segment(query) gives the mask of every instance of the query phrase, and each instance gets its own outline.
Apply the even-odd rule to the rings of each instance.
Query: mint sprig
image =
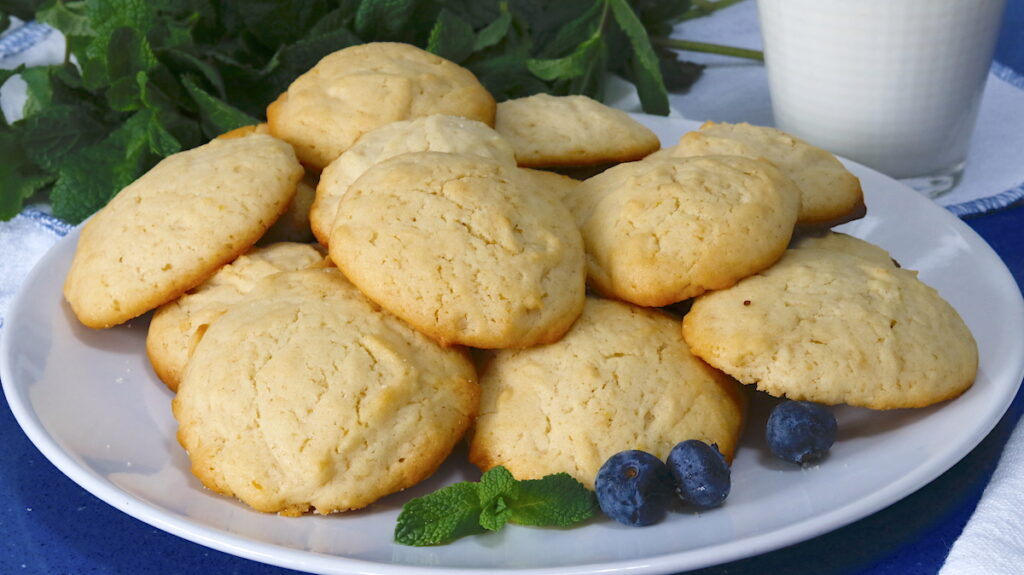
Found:
[[[266,106],[323,56],[351,45],[374,41],[409,42],[469,68],[498,101],[539,93],[582,94],[601,100],[607,76],[617,74],[636,85],[644,110],[651,113],[668,113],[668,90],[685,90],[701,76],[702,66],[679,59],[678,49],[721,52],[726,49],[668,39],[677,21],[706,15],[732,4],[734,0],[276,0],[0,0],[0,31],[11,16],[44,22],[63,32],[67,42],[63,64],[0,72],[0,86],[17,74],[27,83],[27,101],[18,120],[0,120],[0,220],[12,219],[30,198],[50,202],[55,216],[77,224],[107,203],[119,190],[168,155],[197,146],[223,132],[264,119]],[[757,53],[733,50],[732,54],[753,58]]]
[[[536,480],[516,480],[506,468],[499,466],[484,473],[479,482],[461,482],[448,486],[428,495],[414,499],[405,504],[398,518],[394,534],[396,543],[414,546],[425,546],[446,544],[461,537],[491,531],[498,531],[507,523],[545,527],[568,527],[593,516],[597,504],[595,494],[566,473],[552,474]]]

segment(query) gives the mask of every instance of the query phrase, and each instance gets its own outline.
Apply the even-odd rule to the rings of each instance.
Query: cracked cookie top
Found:
[[[391,123],[367,133],[323,170],[316,191],[316,197],[309,214],[310,223],[315,236],[325,246],[329,244],[329,237],[337,211],[338,203],[351,184],[370,167],[385,160],[405,153],[427,151],[468,154],[492,159],[510,165],[516,165],[515,156],[511,146],[496,132],[484,123],[457,116],[433,115],[411,120]]]
[[[89,327],[102,328],[120,324],[174,299],[201,282],[254,244],[288,208],[304,172],[290,146],[278,139],[258,133],[239,138],[218,140],[169,156],[124,189],[84,224],[64,289],[65,296],[80,321]]]
[[[257,510],[295,516],[311,509],[322,514],[361,508],[384,496],[413,485],[433,473],[463,435],[477,411],[479,394],[473,365],[464,350],[440,346],[367,300],[333,267],[276,274],[264,281],[211,325],[195,349],[172,406],[179,425],[178,439],[191,458],[193,473],[211,490],[238,498]]]
[[[798,189],[771,164],[737,156],[717,156],[678,158],[662,156],[619,165],[581,183],[565,199],[573,212],[586,244],[589,280],[594,288],[606,296],[646,306],[660,307],[694,297],[707,290],[722,289],[751,274],[767,268],[782,255],[794,231],[800,199]]]
[[[454,343],[483,348],[524,347],[554,341],[561,337],[580,313],[585,295],[584,253],[581,237],[567,209],[545,183],[522,169],[483,158],[436,152],[404,154],[373,166],[351,185],[340,202],[329,244],[330,258],[367,297],[445,345]]]
[[[176,390],[193,349],[211,323],[221,316],[264,278],[277,273],[331,265],[320,248],[313,245],[288,242],[282,242],[255,248],[223,267],[201,284],[175,300],[159,307],[154,313],[149,325],[146,342],[147,353],[155,373],[172,391]]]
[[[349,47],[325,56],[312,68],[297,78],[267,110],[268,125],[272,134],[292,144],[302,163],[319,171],[356,142],[363,134],[388,123],[436,114],[460,115],[493,126],[495,111],[495,100],[470,71],[450,61],[409,44],[382,42],[374,42]]]
[[[847,404],[876,409],[921,407],[958,396],[973,384],[978,367],[978,349],[972,334],[954,308],[934,289],[919,280],[915,271],[898,268],[885,251],[853,236],[831,233],[821,238],[803,237],[773,266],[762,273],[740,281],[734,287],[697,298],[683,321],[683,334],[695,354],[739,380],[772,395],[827,404]]]
[[[482,390],[480,412],[471,437],[470,460],[484,470],[503,464],[518,479],[539,478],[550,473],[567,472],[591,489],[600,466],[613,454],[624,449],[643,449],[664,460],[673,446],[686,439],[697,439],[716,444],[731,460],[741,429],[747,403],[737,383],[691,354],[681,336],[678,320],[658,310],[648,309],[617,301],[588,297],[583,313],[571,329],[558,343],[521,350],[498,350],[484,363],[479,376]]]

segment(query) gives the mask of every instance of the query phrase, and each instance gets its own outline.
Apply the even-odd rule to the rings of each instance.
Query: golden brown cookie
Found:
[[[776,265],[731,287],[699,297],[683,320],[683,334],[695,354],[744,383],[752,385],[772,395],[827,404],[845,403],[875,409],[921,407],[958,396],[974,382],[978,364],[978,349],[970,331],[953,307],[932,288],[919,281],[916,272],[898,268],[882,250],[850,236],[836,234],[825,240],[799,240]]]
[[[405,489],[432,474],[463,435],[477,411],[479,394],[474,367],[463,350],[441,347],[368,301],[333,268],[281,273],[270,277],[211,325],[196,349],[172,406],[179,425],[178,438],[191,460],[193,473],[211,490],[238,498],[257,510],[295,516],[311,509],[320,514],[362,508],[388,494]]]
[[[799,190],[771,164],[737,156],[708,156],[704,157],[648,159],[619,165],[583,182],[569,196],[567,201],[584,237],[588,259],[588,277],[592,287],[607,296],[646,306],[660,307],[691,298],[707,290],[722,289],[771,265],[782,255],[792,235],[799,205]]]
[[[373,42],[346,48],[328,55],[294,81],[280,98],[268,107],[267,118],[271,133],[293,145],[300,160],[310,168],[322,169],[355,143],[363,134],[388,123],[436,114],[458,115],[494,125],[495,101],[471,72],[460,66],[409,44]]]
[[[620,302],[589,297],[582,316],[564,338],[553,344],[522,350],[498,350],[479,373],[482,392],[480,413],[471,435],[469,459],[483,470],[502,464],[519,480],[565,471],[592,489],[600,466],[614,453],[628,449],[642,449],[664,459],[675,444],[689,438],[717,444],[726,457],[731,459],[743,425],[746,402],[737,383],[691,354],[681,336],[678,320],[662,312]]]
[[[241,138],[221,139],[168,157],[127,187],[84,224],[63,291],[79,321],[90,327],[105,328],[127,321],[180,296],[252,246],[287,209],[303,171],[289,144],[267,135],[256,134]]]
[[[363,136],[350,148],[324,169],[316,190],[316,197],[309,214],[309,218],[313,232],[322,245],[328,246],[338,203],[350,185],[372,165],[404,153],[429,151],[466,154],[488,158],[510,165],[516,165],[514,154],[510,145],[486,124],[459,116],[433,115],[411,120],[391,123],[371,131]]]
[[[555,96],[547,94],[537,94],[532,96],[504,101],[498,104],[494,128],[513,145],[519,165],[526,167],[570,167],[612,164],[640,159],[660,148],[660,141],[652,131],[622,111],[610,107],[585,96]]]
[[[681,157],[727,154],[767,160],[776,165],[801,190],[801,208],[798,220],[801,225],[826,224],[830,226],[864,216],[865,208],[859,179],[847,170],[833,154],[774,128],[750,125],[746,123],[734,124],[707,122],[697,131],[685,133],[672,153]]]
[[[262,279],[280,272],[328,266],[329,262],[322,251],[313,245],[293,243],[278,243],[255,248],[222,268],[207,280],[181,297],[158,308],[150,321],[146,341],[147,353],[155,373],[172,391],[176,390],[191,353],[210,325],[256,286]]]
[[[432,152],[403,154],[369,168],[350,188],[341,200],[330,241],[330,258],[369,298],[443,344],[457,343],[482,348],[523,347],[557,340],[580,314],[585,294],[584,252],[581,237],[567,209],[550,193],[536,185],[536,180],[516,167],[478,157]]]

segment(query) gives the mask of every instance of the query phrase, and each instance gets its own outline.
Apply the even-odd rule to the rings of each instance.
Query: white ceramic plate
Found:
[[[450,482],[479,476],[458,453],[427,483],[381,501],[364,511],[325,517],[285,518],[257,513],[232,500],[205,491],[190,474],[188,460],[175,441],[176,426],[170,412],[171,393],[153,375],[143,350],[148,318],[102,332],[80,326],[61,297],[61,287],[74,250],[77,230],[56,245],[33,271],[11,307],[0,353],[4,391],[17,420],[42,453],[69,477],[106,502],[147,523],[200,544],[259,561],[302,570],[327,573],[490,573],[510,569],[522,574],[669,573],[720,563],[772,550],[822,534],[881,509],[916,490],[956,463],[989,432],[1008,406],[1024,373],[1024,359],[1018,346],[1024,339],[1024,305],[1015,283],[998,256],[968,226],[903,185],[870,170],[851,164],[866,192],[869,215],[843,229],[887,248],[904,267],[920,270],[920,279],[936,287],[960,312],[976,336],[982,354],[978,381],[965,395],[949,403],[925,409],[880,412],[838,407],[840,436],[829,457],[817,467],[801,468],[772,459],[760,438],[766,405],[756,401],[748,429],[734,462],[732,495],[723,507],[700,515],[673,513],[662,524],[642,529],[628,528],[601,517],[571,531],[508,526],[502,533],[466,538],[439,548],[410,548],[391,543],[396,515],[404,501]],[[694,124],[679,120],[638,116],[670,144]]]

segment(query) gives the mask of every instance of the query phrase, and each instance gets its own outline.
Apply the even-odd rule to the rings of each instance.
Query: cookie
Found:
[[[490,127],[484,123],[457,116],[434,115],[412,120],[391,123],[371,131],[360,138],[357,142],[323,170],[309,217],[313,233],[324,246],[328,245],[338,202],[353,182],[372,165],[403,153],[429,151],[468,154],[492,159],[510,165],[516,165],[515,157],[510,145]]]
[[[123,190],[84,224],[64,287],[64,295],[78,319],[87,327],[102,328],[120,324],[174,299],[250,248],[289,206],[303,171],[290,145],[267,135],[256,134],[241,138],[219,139],[193,149],[169,156]]]
[[[272,134],[292,144],[304,165],[321,170],[355,143],[363,134],[388,123],[436,114],[459,115],[493,126],[495,111],[495,100],[471,72],[460,66],[409,44],[374,42],[349,47],[327,55],[311,69],[297,78],[267,110],[267,121]]]
[[[558,200],[535,185],[535,179],[517,168],[484,158],[435,152],[403,154],[369,168],[348,190],[340,202],[329,246],[331,259],[360,290],[377,303],[445,345],[455,343],[484,348],[523,347],[558,340],[579,314],[586,294],[583,243],[569,212]]]
[[[308,171],[303,179],[297,184],[295,194],[286,211],[265,233],[258,241],[258,245],[266,245],[283,242],[309,243],[315,241],[315,237],[311,230],[310,215],[312,205],[315,201],[317,177]]]
[[[736,156],[709,156],[705,157],[648,159],[619,165],[585,181],[571,193],[567,201],[584,237],[588,260],[588,277],[592,287],[604,295],[645,306],[664,306],[699,295],[705,291],[726,288],[742,278],[766,268],[780,258],[792,236],[799,205],[799,190],[770,163]]]
[[[270,135],[269,126],[265,123],[261,123],[259,124],[242,126],[219,135],[216,139],[231,139],[240,138],[255,134],[259,134]]]
[[[294,242],[307,243],[313,241],[314,237],[310,229],[309,212],[315,196],[317,176],[307,172],[301,181],[297,184],[295,195],[286,211],[267,231],[260,239],[258,244],[265,245],[280,242]],[[269,128],[265,122],[260,124],[243,126],[219,135],[216,139],[231,139],[240,138],[255,134],[269,134]]]
[[[612,108],[585,96],[553,96],[546,93],[503,101],[497,105],[495,128],[513,146],[519,165],[526,167],[572,167],[619,163],[640,159],[660,148],[660,141],[652,131],[622,111]]]
[[[179,426],[177,438],[190,457],[192,471],[208,489],[237,498],[259,511],[296,515],[312,510],[319,514],[362,508],[385,496],[413,485],[433,473],[463,435],[478,409],[479,392],[473,365],[463,350],[441,347],[365,299],[335,268],[280,273],[270,277],[212,324],[196,348],[172,405]]]
[[[707,122],[697,131],[685,133],[674,148],[674,154],[681,157],[728,154],[768,160],[777,166],[801,190],[801,207],[798,220],[801,225],[833,225],[861,217],[866,211],[859,179],[847,170],[833,154],[774,128],[750,125],[746,123],[734,124]]]
[[[736,382],[692,355],[681,337],[678,320],[658,310],[637,307],[627,303],[588,297],[584,312],[569,332],[558,342],[526,350],[498,350],[480,371],[481,399],[480,412],[471,434],[469,459],[483,470],[502,464],[518,479],[538,478],[551,473],[567,472],[592,490],[597,471],[607,458],[620,450],[643,449],[664,460],[674,445],[689,438],[717,444],[725,456],[731,460],[743,425],[747,400]]]
[[[558,199],[561,203],[565,204],[569,196],[581,182],[569,176],[549,171],[528,168],[524,168],[520,171],[533,180],[533,185],[539,192],[550,196],[550,197]]]
[[[772,395],[827,404],[847,404],[875,409],[921,407],[956,397],[972,385],[977,371],[978,352],[975,340],[955,309],[930,287],[919,280],[916,272],[898,268],[882,250],[850,236],[835,234],[826,240],[799,240],[776,265],[725,290],[710,293],[696,299],[683,321],[683,334],[695,354],[739,380]]]
[[[155,311],[149,325],[146,342],[147,353],[155,373],[172,391],[176,390],[192,351],[211,323],[222,315],[249,292],[264,278],[280,272],[328,266],[329,262],[321,251],[312,245],[293,243],[278,243],[255,248],[222,268],[207,280],[177,299],[161,306]]]

